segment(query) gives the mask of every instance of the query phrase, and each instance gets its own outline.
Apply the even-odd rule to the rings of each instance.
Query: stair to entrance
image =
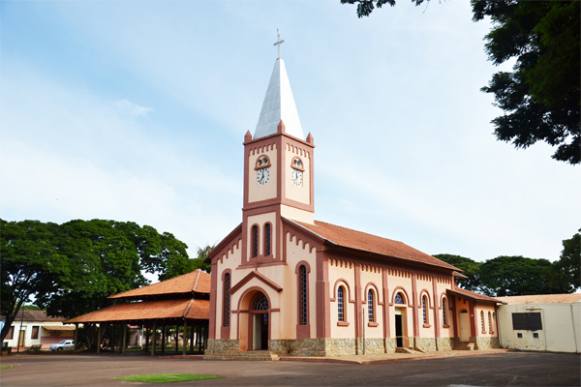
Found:
[[[475,343],[467,342],[456,342],[454,346],[454,350],[466,350],[471,351],[475,350]]]
[[[268,351],[249,351],[243,352],[234,353],[219,355],[205,355],[204,358],[206,360],[230,360],[253,361],[275,361],[279,360],[279,355],[272,353]]]
[[[403,347],[397,347],[395,351],[397,353],[416,354],[423,353],[423,351],[420,351],[416,349],[414,349]]]

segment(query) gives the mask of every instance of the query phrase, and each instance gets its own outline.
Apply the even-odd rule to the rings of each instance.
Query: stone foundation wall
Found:
[[[450,351],[453,349],[454,343],[454,339],[452,338],[439,338],[438,337],[437,342],[438,351]]]
[[[415,337],[414,344],[414,348],[422,352],[433,352],[437,350],[436,347],[436,340],[435,338],[431,338]]]
[[[385,353],[385,340],[381,338],[368,338],[370,339],[365,339],[365,345],[363,349],[362,353],[369,354],[381,354]]]
[[[476,349],[483,350],[485,349],[498,348],[500,347],[498,338],[496,337],[476,337]]]
[[[394,338],[389,338],[385,339],[385,344],[386,352],[389,353],[395,353],[396,351],[397,346],[396,339]]]
[[[269,340],[269,347],[270,351],[280,355],[310,356],[325,356],[325,340],[321,339],[306,339],[302,340]]]
[[[327,356],[356,355],[356,339],[339,339],[329,338],[325,340],[325,352]]]
[[[222,355],[237,354],[240,352],[240,348],[239,341],[237,340],[208,339],[208,343],[207,347],[205,351],[205,355]]]

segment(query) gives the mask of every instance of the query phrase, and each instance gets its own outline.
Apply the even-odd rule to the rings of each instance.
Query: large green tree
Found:
[[[455,266],[463,270],[463,274],[468,278],[461,278],[458,282],[460,287],[469,290],[479,290],[481,286],[480,275],[479,273],[482,263],[473,260],[469,258],[457,255],[447,254],[436,254],[435,257]]]
[[[501,71],[494,74],[488,86],[481,88],[485,92],[494,94],[497,106],[505,113],[492,121],[497,139],[510,142],[517,148],[526,148],[539,141],[544,142],[556,148],[552,158],[578,165],[581,161],[580,90],[580,65],[581,61],[580,30],[581,0],[559,1],[472,0],[473,18],[476,22],[488,17],[492,22],[492,28],[485,38],[485,47],[491,61],[498,65],[514,59],[513,71]],[[396,0],[341,0],[341,3],[356,4],[358,17],[368,16],[377,8],[387,4],[395,6]],[[430,0],[410,0],[417,5]]]
[[[171,233],[159,233],[151,226],[140,226],[132,222],[120,222],[108,220],[74,220],[60,225],[35,221],[7,222],[0,219],[1,294],[0,313],[6,316],[6,324],[0,334],[0,343],[5,336],[10,325],[22,304],[30,302],[47,309],[49,313],[70,317],[102,307],[106,302],[109,295],[147,284],[145,273],[157,274],[164,279],[191,271],[194,264],[188,257],[186,244],[176,239]]]
[[[572,291],[581,287],[581,229],[569,239],[562,241],[563,249],[561,253],[560,260],[555,264],[558,271],[562,274],[564,278],[570,286]]]
[[[569,287],[567,283],[563,282],[563,278],[556,269],[555,265],[545,259],[536,259],[519,256],[502,256],[488,260],[480,266],[480,279],[482,283],[482,290],[489,295],[498,296],[508,296],[534,294],[543,294],[567,292]]]

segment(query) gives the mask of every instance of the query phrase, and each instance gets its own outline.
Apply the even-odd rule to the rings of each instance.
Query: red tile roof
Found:
[[[457,287],[453,289],[447,289],[447,292],[451,292],[451,293],[466,297],[467,298],[472,299],[477,301],[481,301],[497,303],[502,303],[502,301],[498,299],[484,295],[471,291]]]
[[[70,319],[65,323],[93,323],[110,322],[127,321],[173,319],[200,319],[205,320],[209,319],[209,300],[182,300],[164,300],[117,304]]]
[[[200,270],[195,270],[195,271],[147,286],[135,289],[109,296],[112,299],[120,299],[124,298],[131,299],[155,296],[160,295],[165,295],[191,293],[195,292],[200,293],[210,293],[210,274]]]
[[[316,220],[313,224],[293,221],[289,221],[298,225],[334,245],[399,259],[404,261],[408,261],[447,269],[457,271],[462,270],[430,255],[416,249],[402,242],[389,239],[359,231],[328,223]]]

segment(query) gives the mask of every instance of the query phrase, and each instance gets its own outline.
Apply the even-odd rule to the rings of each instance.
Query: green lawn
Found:
[[[9,369],[15,367],[11,364],[0,364],[0,370],[4,370]]]
[[[219,377],[215,375],[205,374],[179,374],[166,373],[162,374],[150,374],[132,375],[120,377],[116,378],[117,380],[129,382],[156,383],[171,383],[175,382],[198,381],[218,379]]]

